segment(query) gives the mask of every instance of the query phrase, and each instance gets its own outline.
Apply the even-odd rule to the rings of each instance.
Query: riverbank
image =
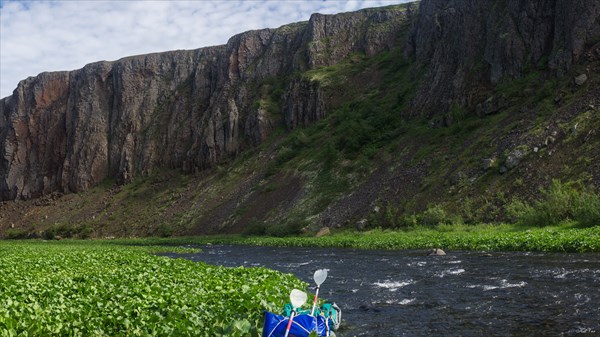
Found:
[[[116,243],[129,244],[189,245],[220,244],[260,245],[286,247],[337,247],[367,249],[391,249],[391,250],[440,248],[450,250],[505,251],[575,252],[600,252],[600,226],[585,228],[578,228],[568,224],[553,227],[535,228],[504,224],[502,225],[441,225],[434,227],[414,227],[403,230],[385,230],[377,229],[365,232],[351,231],[334,232],[330,235],[321,237],[282,237],[242,236],[238,235],[220,236],[121,239],[111,240]]]

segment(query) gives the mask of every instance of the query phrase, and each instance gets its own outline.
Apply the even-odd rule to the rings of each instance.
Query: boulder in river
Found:
[[[445,256],[446,254],[447,253],[443,250],[439,248],[434,248],[436,249],[431,249],[428,254],[428,256]]]

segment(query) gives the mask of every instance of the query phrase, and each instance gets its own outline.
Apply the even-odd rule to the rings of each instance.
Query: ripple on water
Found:
[[[396,291],[401,288],[411,284],[416,283],[412,279],[411,280],[403,281],[393,281],[387,280],[383,282],[375,282],[374,285],[378,287],[387,289],[393,292]]]
[[[210,255],[221,255],[229,253],[230,251],[216,249],[214,250],[209,250],[207,253]]]
[[[548,277],[560,280],[580,279],[588,277],[596,281],[600,281],[600,269],[581,268],[579,269],[555,268],[551,269],[534,270],[536,271],[532,275],[539,277]]]
[[[386,300],[385,303],[391,305],[407,305],[412,303],[416,301],[416,298],[412,298],[410,299],[406,298],[401,300],[394,299]]]
[[[454,268],[456,269],[451,269],[445,270],[439,273],[436,273],[435,276],[442,278],[446,276],[447,275],[459,275],[465,272],[465,269],[459,268]]]
[[[537,270],[537,275],[545,276],[549,276],[556,279],[566,279],[571,277],[574,276],[574,275],[576,271],[569,270],[565,268],[555,268],[553,269]]]
[[[497,289],[515,288],[519,288],[523,287],[527,285],[527,282],[523,281],[515,283],[511,283],[506,280],[507,279],[502,279],[499,284],[495,285],[468,285],[465,287],[470,288],[480,288],[486,291]]]
[[[589,302],[591,299],[587,294],[577,293],[574,295],[576,302],[575,306],[580,306],[585,304]]]
[[[297,268],[302,266],[309,265],[314,262],[311,260],[306,262],[290,263],[286,263],[280,264],[278,265],[284,266],[290,268]]]
[[[580,326],[570,330],[566,333],[567,336],[578,335],[596,335],[599,331],[593,328],[589,327],[584,327]]]
[[[412,303],[416,301],[416,298],[411,298],[413,299],[404,299],[399,302],[397,303],[401,305],[406,305]]]

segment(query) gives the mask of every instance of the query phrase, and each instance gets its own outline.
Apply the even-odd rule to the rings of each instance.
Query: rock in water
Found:
[[[445,256],[446,254],[447,253],[443,250],[439,248],[434,248],[436,249],[431,249],[428,255],[429,256]]]

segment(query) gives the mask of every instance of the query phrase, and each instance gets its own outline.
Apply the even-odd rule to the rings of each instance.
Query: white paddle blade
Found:
[[[327,276],[327,269],[320,269],[314,272],[314,280],[317,285],[318,286],[319,286],[326,280]]]
[[[290,298],[292,305],[294,309],[301,307],[307,300],[307,295],[306,293],[302,291],[297,289],[293,289],[290,294]]]

